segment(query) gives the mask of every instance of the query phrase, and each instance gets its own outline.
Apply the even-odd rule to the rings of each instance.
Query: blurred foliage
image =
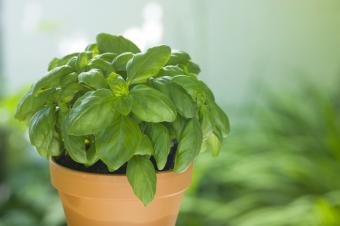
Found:
[[[233,126],[233,133],[225,145],[220,157],[215,161],[202,157],[196,165],[194,186],[183,203],[182,213],[179,220],[179,225],[206,226],[331,226],[340,225],[340,94],[339,85],[334,85],[334,89],[325,89],[318,85],[312,85],[307,82],[302,82],[296,86],[295,92],[288,91],[278,94],[274,92],[267,92],[261,95],[260,101],[250,104],[242,109],[238,117],[244,119],[244,123]]]
[[[219,157],[214,159],[208,155],[201,156],[195,166],[193,184],[184,201],[177,226],[336,226],[340,225],[340,182],[339,178],[340,168],[340,91],[335,84],[333,89],[312,85],[305,82],[297,85],[294,93],[287,90],[283,93],[268,92],[254,95],[260,100],[247,104],[236,114],[242,121],[234,123],[232,133]],[[6,160],[6,165],[0,163],[2,175],[0,185],[0,226],[63,226],[63,214],[56,193],[49,184],[47,163],[39,158],[28,143],[23,126],[13,119],[14,109],[20,94],[0,102],[0,156],[0,161]]]
[[[53,190],[49,182],[47,163],[39,158],[29,143],[27,137],[25,130],[25,126],[18,122],[13,118],[14,112],[18,101],[25,92],[21,92],[16,95],[8,98],[3,99],[0,103],[0,226],[36,226],[40,225],[49,226],[59,226],[63,225],[64,218],[62,209],[59,203],[57,195]]]

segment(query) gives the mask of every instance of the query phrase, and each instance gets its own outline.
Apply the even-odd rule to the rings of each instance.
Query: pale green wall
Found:
[[[237,105],[247,98],[251,86],[260,78],[266,80],[271,86],[281,88],[285,82],[295,82],[303,75],[325,83],[338,72],[340,57],[340,1],[336,0],[237,0],[165,0],[161,1],[133,0],[125,1],[103,0],[97,1],[71,0],[47,1],[5,0],[5,59],[7,80],[11,90],[15,90],[43,74],[47,63],[51,57],[57,54],[57,44],[63,38],[76,35],[84,36],[88,39],[93,39],[96,33],[103,31],[115,33],[121,33],[128,27],[141,25],[143,19],[140,11],[146,2],[155,2],[161,4],[164,12],[162,22],[164,27],[163,42],[171,45],[177,48],[186,50],[192,54],[194,59],[202,65],[202,77],[215,91],[218,101],[224,105]],[[23,29],[23,23],[24,15],[29,3],[37,3],[41,5],[42,15],[39,22],[39,26],[31,30]]]

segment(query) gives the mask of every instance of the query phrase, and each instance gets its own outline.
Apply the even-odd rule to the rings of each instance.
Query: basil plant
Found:
[[[224,137],[229,133],[229,124],[227,116],[215,102],[213,93],[197,76],[200,71],[199,66],[193,62],[187,52],[172,50],[166,45],[155,46],[142,53],[133,42],[123,37],[102,33],[96,37],[96,43],[89,45],[83,52],[73,53],[60,58],[54,58],[49,65],[47,74],[31,86],[18,105],[16,119],[29,122],[29,137],[39,154],[47,158],[62,156],[68,156],[74,161],[88,167],[100,161],[112,172],[127,164],[126,173],[134,192],[145,205],[152,201],[156,188],[156,172],[165,168],[171,148],[176,149],[172,170],[180,174],[189,167],[200,152],[208,151],[217,157]]]

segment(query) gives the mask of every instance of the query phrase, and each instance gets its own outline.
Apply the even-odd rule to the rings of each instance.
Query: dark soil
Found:
[[[61,165],[71,169],[80,171],[84,172],[102,174],[112,174],[121,175],[126,174],[126,172],[127,164],[125,164],[117,170],[112,172],[109,171],[104,163],[101,161],[96,162],[95,164],[89,167],[87,167],[82,164],[78,163],[74,161],[67,155],[64,155],[56,157],[53,158],[55,162]],[[177,147],[177,144],[174,144],[171,149],[165,168],[162,170],[157,170],[156,163],[155,159],[152,156],[151,160],[157,172],[171,171],[173,169],[174,165],[175,156]]]

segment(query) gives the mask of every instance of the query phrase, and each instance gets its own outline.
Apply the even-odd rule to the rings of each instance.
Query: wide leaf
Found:
[[[176,109],[172,102],[166,95],[155,89],[144,85],[137,85],[130,91],[130,95],[132,95],[133,99],[133,103],[132,110],[133,114],[137,116],[137,118],[146,122],[161,122],[165,121],[170,122],[174,121],[176,118]]]
[[[98,89],[100,90],[92,91],[88,92],[77,100],[70,111],[68,118],[68,130],[70,134],[79,136],[84,135],[95,134],[104,128],[108,126],[112,122],[114,117],[113,104],[113,96],[111,91],[107,89]]]
[[[202,133],[201,128],[199,122],[196,118],[193,118],[188,121],[181,135],[178,146],[175,159],[175,164],[174,171],[179,173],[184,171],[191,165],[195,158],[199,153],[201,148],[202,140]]]
[[[134,156],[128,163],[127,170],[127,174],[128,180],[135,194],[144,204],[146,206],[152,201],[154,197],[156,192],[156,188],[157,180],[156,173],[153,165],[148,156]]]
[[[122,36],[118,36],[112,35],[105,33],[99,33],[96,38],[97,42],[97,46],[100,52],[103,53],[109,52],[113,53],[120,54],[124,52],[129,52],[136,53],[140,52],[139,48],[132,42]]]
[[[132,59],[131,58],[127,64],[127,78],[130,83],[137,83],[142,82],[153,76],[157,75],[160,70],[167,62],[170,56],[171,50],[168,46],[163,45],[148,49],[147,52],[134,55]]]
[[[110,171],[116,170],[120,167],[132,157],[135,153],[140,142],[142,135],[140,129],[136,123],[131,119],[125,116],[121,116],[116,119],[110,126],[106,128],[101,130],[96,136],[96,146],[99,158],[107,165]]]
[[[102,72],[98,69],[95,68],[88,71],[80,73],[78,76],[79,82],[89,87],[96,89],[107,88],[108,86],[108,85]]]
[[[153,124],[149,123],[147,127],[146,132],[150,138],[152,142],[154,150],[154,157],[156,161],[158,170],[161,170],[165,167],[171,147],[171,142],[170,135],[168,130],[164,125],[160,124]]]
[[[51,106],[52,107],[45,107],[40,110],[36,113],[35,113],[30,122],[29,131],[29,137],[31,142],[36,148],[39,154],[47,158],[61,154],[60,142],[60,138],[58,134],[55,129],[56,122],[56,118],[55,107]]]

